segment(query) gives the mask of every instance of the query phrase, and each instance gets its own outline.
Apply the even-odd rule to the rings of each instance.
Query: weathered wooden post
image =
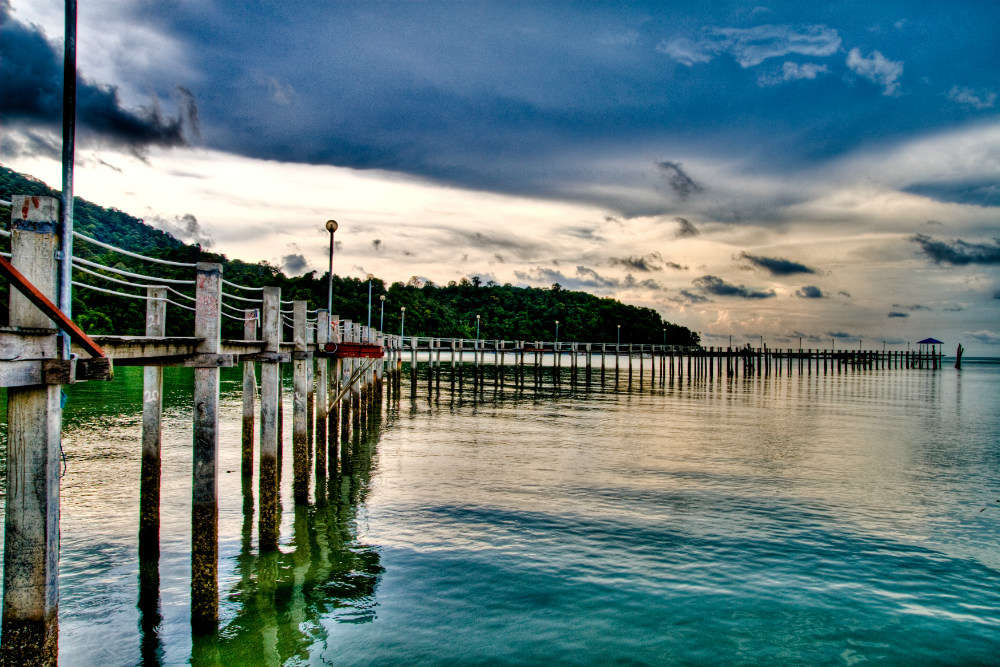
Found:
[[[7,491],[5,518],[2,630],[0,658],[5,665],[33,664],[56,665],[58,649],[58,600],[59,515],[61,416],[60,385],[8,387],[8,412]],[[55,253],[59,245],[59,206],[57,198],[13,196],[11,211],[11,263],[43,294],[55,302],[57,289]],[[16,290],[10,289],[9,323],[13,327],[52,328],[52,322]],[[55,358],[58,353],[57,337],[53,335],[44,338],[45,356]]]
[[[340,393],[344,394],[340,406],[341,429],[340,438],[340,457],[342,462],[346,461],[350,449],[351,421],[351,414],[352,408],[348,387],[356,359],[351,358],[342,359],[340,382]],[[353,342],[353,326],[351,320],[343,320],[342,325],[341,342]]]
[[[308,452],[308,423],[307,402],[308,398],[307,341],[306,335],[307,301],[298,300],[293,303],[293,340],[294,344],[293,361],[293,497],[297,504],[308,503],[309,477]]]
[[[327,426],[329,415],[329,359],[325,356],[318,356],[318,363],[316,393],[315,426],[315,454],[316,498],[319,502],[325,495],[322,491],[322,481],[327,478],[328,441]],[[329,313],[323,308],[317,311],[316,344],[317,351],[323,351],[329,341],[330,321]]]
[[[161,458],[162,430],[162,398],[163,376],[162,367],[148,366],[143,368],[143,400],[142,449],[140,469],[138,552],[140,572],[140,589],[151,593],[154,583],[158,589]],[[165,323],[167,290],[163,287],[148,287],[147,292],[145,336],[161,337],[165,335]]]
[[[216,632],[218,620],[218,500],[217,495],[218,467],[217,458],[218,452],[219,354],[221,347],[221,310],[222,264],[198,262],[196,284],[195,336],[201,339],[196,352],[205,357],[194,369],[194,442],[192,477],[191,550],[191,623],[194,633]]]
[[[242,449],[241,470],[244,492],[249,493],[252,483],[257,383],[255,369],[255,363],[251,361],[243,361],[242,407],[242,422],[241,445]],[[260,317],[258,309],[246,309],[244,313],[244,340],[256,340]]]
[[[308,469],[312,469],[314,456],[314,444],[315,394],[315,382],[316,376],[315,367],[316,355],[312,353],[315,348],[316,332],[315,323],[309,323],[307,310],[306,329],[306,347],[308,355],[306,366],[306,384],[307,388],[306,407],[307,418],[306,418],[307,452]]]
[[[338,470],[340,437],[340,419],[341,401],[337,400],[331,404],[328,415],[327,434],[327,465],[330,478],[334,477]],[[338,357],[334,361],[331,380],[331,391],[334,398],[339,397],[341,389],[342,359]],[[330,341],[334,343],[341,342],[339,323],[339,315],[331,314]]]
[[[265,342],[264,351],[267,356],[261,361],[261,409],[259,447],[260,453],[259,474],[259,519],[258,530],[260,552],[277,550],[279,525],[278,508],[278,443],[280,436],[278,426],[280,371],[281,314],[280,309],[281,293],[279,287],[264,287],[262,295],[261,328],[261,339]]]

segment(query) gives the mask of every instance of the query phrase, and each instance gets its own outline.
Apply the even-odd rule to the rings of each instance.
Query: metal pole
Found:
[[[384,313],[385,295],[380,295],[381,308],[380,309],[380,321],[379,332],[383,331],[384,319]]]
[[[405,305],[401,309],[401,331],[400,336],[401,340],[401,344],[405,342],[404,334],[405,328]]]
[[[559,322],[557,319],[555,322],[555,343],[558,344],[559,336],[558,338]]]
[[[370,331],[371,325],[371,308],[372,286],[372,280],[371,275],[369,275],[368,284],[368,299],[367,322],[367,326]]]
[[[331,219],[324,224],[330,235],[329,263],[328,280],[328,298],[327,311],[332,313],[333,274],[332,271],[335,246],[334,235],[339,226],[337,222]]]
[[[76,87],[77,82],[76,61],[76,40],[77,6],[76,0],[65,0],[64,59],[62,126],[62,182],[60,219],[61,225],[61,257],[58,305],[67,318],[72,318],[72,268],[74,211],[73,184],[75,153]],[[66,335],[62,335],[63,356],[68,359],[70,355],[70,338]]]

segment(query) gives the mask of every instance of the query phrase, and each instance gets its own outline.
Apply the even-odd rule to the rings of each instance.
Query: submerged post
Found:
[[[5,512],[2,636],[0,643],[0,662],[11,665],[30,664],[56,665],[58,649],[58,588],[61,407],[59,384],[8,388],[8,411],[7,494]],[[13,196],[12,201],[11,238],[12,264],[41,292],[51,300],[56,301],[56,272],[55,253],[58,246],[58,200],[51,197]],[[10,326],[52,328],[52,322],[16,290],[10,289]],[[57,337],[53,335],[45,338],[46,356],[57,357]]]
[[[308,502],[309,476],[308,453],[308,424],[307,403],[308,397],[307,338],[306,331],[307,301],[297,300],[293,304],[293,331],[294,349],[293,372],[294,383],[293,390],[293,498],[298,505]]]
[[[161,457],[162,427],[162,396],[163,374],[162,367],[148,366],[143,369],[142,447],[140,469],[138,549],[140,565],[140,587],[144,584],[148,576],[158,568],[159,550]],[[163,287],[148,287],[147,291],[145,335],[155,337],[164,336],[167,290]]]
[[[258,527],[260,552],[276,550],[278,541],[278,464],[277,460],[278,442],[278,409],[280,376],[279,361],[281,330],[280,306],[281,294],[279,287],[265,287],[262,294],[261,337],[265,344],[264,351],[268,355],[261,363],[261,412],[259,446],[260,452],[259,477],[259,522]]]
[[[316,493],[317,501],[323,495],[320,490],[320,480],[327,478],[327,424],[329,408],[329,360],[325,357],[319,357],[318,362],[316,393],[315,424],[315,472],[317,480]],[[316,347],[320,352],[329,341],[330,318],[328,311],[320,309],[317,314],[316,341]]]
[[[206,360],[206,366],[194,368],[194,443],[192,477],[191,624],[195,633],[215,632],[218,621],[218,603],[217,478],[219,378],[220,374],[218,364]],[[196,284],[195,336],[201,339],[196,352],[203,355],[218,355],[221,347],[221,310],[222,264],[198,262]]]
[[[242,407],[242,449],[241,472],[245,490],[249,491],[252,479],[257,382],[256,380],[255,365],[253,361],[244,361],[243,366]],[[247,309],[244,313],[244,340],[257,340],[259,313],[258,309]]]

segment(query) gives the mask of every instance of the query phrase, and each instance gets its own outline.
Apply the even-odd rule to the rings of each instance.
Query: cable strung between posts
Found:
[[[156,282],[162,282],[174,284],[191,285],[195,285],[195,280],[170,279],[134,273],[120,269],[110,267],[94,262],[80,258],[74,257],[72,262],[88,266],[107,271],[128,277],[144,280],[148,280]]]
[[[239,317],[231,315],[223,311],[220,311],[221,315],[228,318],[236,321],[243,322],[247,321],[247,317]],[[255,320],[257,319],[256,315],[255,315],[248,319]]]
[[[0,229],[0,235],[1,235],[5,237],[9,237],[11,236],[11,232],[8,232],[10,231]]]
[[[86,289],[123,297],[157,301],[162,301],[180,308],[194,312],[196,308],[179,303],[167,298],[151,298],[146,295],[138,295],[125,293],[107,289],[76,281],[72,281],[72,285]]]
[[[247,309],[243,309],[232,306],[220,301],[219,304],[222,308],[231,310],[232,311],[241,314],[245,313]]]
[[[263,299],[259,298],[254,299],[230,294],[222,291],[222,297],[227,298],[253,303],[261,303]]]
[[[264,287],[252,287],[246,286],[231,282],[225,279],[222,279],[222,283],[229,286],[247,291],[263,291]]]
[[[0,205],[11,206],[12,206],[12,201],[0,200]]]
[[[163,288],[179,296],[192,301],[196,301],[195,297],[188,295],[168,286],[153,284],[144,284],[134,283],[109,276],[91,270],[81,266],[74,266],[73,268],[79,271],[113,282],[127,286],[139,288]]]
[[[185,262],[179,262],[152,257],[133,252],[111,245],[90,237],[74,230],[73,235],[81,239],[99,246],[119,253],[131,257],[161,264],[189,268],[197,267],[197,263]]]

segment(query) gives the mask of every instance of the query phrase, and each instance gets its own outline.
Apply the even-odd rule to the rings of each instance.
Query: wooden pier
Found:
[[[663,386],[683,378],[722,378],[899,369],[941,369],[940,353],[861,350],[685,347],[629,343],[520,341],[394,336],[365,327],[302,301],[283,301],[279,287],[249,287],[227,281],[221,264],[169,262],[115,248],[88,237],[81,238],[146,261],[189,271],[189,278],[164,279],[73,259],[73,266],[93,277],[144,290],[142,294],[124,293],[90,283],[73,283],[78,287],[146,301],[145,336],[71,336],[75,342],[67,359],[60,338],[70,326],[44,303],[57,293],[58,201],[43,197],[14,197],[12,211],[10,264],[24,284],[11,284],[10,326],[0,330],[0,386],[8,387],[8,479],[5,524],[1,662],[8,665],[53,664],[57,661],[61,385],[112,379],[113,366],[144,366],[138,537],[140,597],[156,594],[158,584],[163,378],[163,366],[193,367],[191,518],[191,627],[196,636],[218,631],[218,528],[219,369],[241,365],[243,376],[241,459],[244,496],[249,499],[254,473],[258,478],[258,549],[261,554],[278,550],[280,520],[278,501],[281,473],[281,367],[293,365],[291,480],[295,505],[325,502],[326,482],[351,463],[349,442],[370,427],[385,401],[398,401],[408,374],[410,396],[426,381],[428,394],[441,394],[442,375],[452,394],[548,386],[604,387],[607,381],[643,388]],[[169,306],[194,311],[192,336],[166,336]],[[242,327],[242,339],[223,339],[222,318],[237,320]]]

